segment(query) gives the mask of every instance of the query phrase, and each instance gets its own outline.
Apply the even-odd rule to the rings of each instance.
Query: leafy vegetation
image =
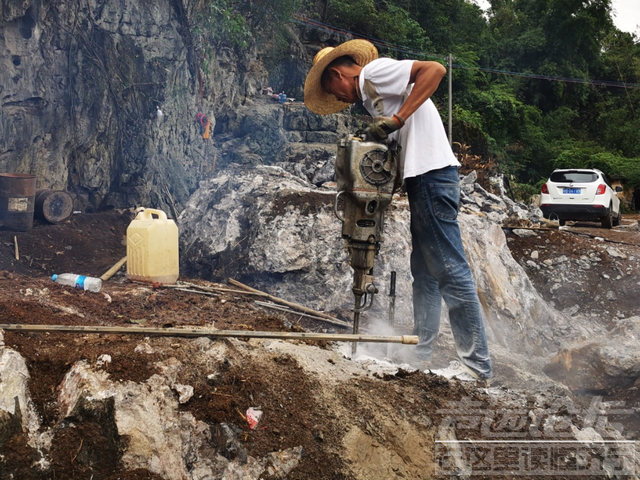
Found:
[[[553,164],[554,168],[596,168],[613,176],[625,178],[632,186],[636,187],[640,186],[640,161],[636,158],[628,158],[605,151],[594,145],[586,145],[561,152],[555,160]]]
[[[244,17],[237,9],[234,5],[231,0],[206,0],[200,4],[196,17],[196,25],[194,28],[194,34],[201,37],[201,44],[210,50],[216,45],[224,44],[235,47],[243,48],[247,46],[251,33],[248,23]]]
[[[625,177],[633,189],[640,187],[640,37],[616,30],[611,18],[611,0],[491,0],[490,9],[485,13],[469,0],[277,0],[270,2],[266,0],[206,0],[212,12],[225,22],[212,36],[217,41],[243,42],[258,25],[271,24],[276,32],[297,12],[360,36],[380,40],[382,54],[399,58],[435,59],[441,62],[448,53],[454,56],[453,87],[455,141],[472,146],[477,154],[489,156],[526,192],[534,188],[556,167],[597,167],[609,174]],[[441,87],[433,97],[446,117],[447,89]],[[282,33],[280,48],[285,48],[288,38]],[[606,80],[605,86],[592,80]]]
[[[193,35],[198,39],[198,43],[203,51],[202,58],[202,68],[208,74],[208,63],[214,51],[222,47],[234,48],[240,53],[244,52],[251,44],[261,43],[265,45],[267,65],[273,69],[279,68],[275,59],[285,57],[290,41],[290,34],[286,28],[294,13],[301,8],[302,0],[277,0],[273,1],[261,0],[200,0],[195,8]]]

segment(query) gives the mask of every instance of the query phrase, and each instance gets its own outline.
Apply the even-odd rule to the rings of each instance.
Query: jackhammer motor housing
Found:
[[[339,141],[335,167],[338,196],[336,200],[336,206],[340,196],[345,194],[344,203],[344,217],[337,216],[343,221],[342,234],[343,238],[354,241],[373,243],[382,242],[384,211],[391,202],[397,178],[397,155],[395,150],[389,148],[386,144],[369,141],[364,141],[359,137],[349,135]]]

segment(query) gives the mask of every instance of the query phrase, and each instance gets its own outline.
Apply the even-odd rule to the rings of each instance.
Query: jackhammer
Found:
[[[374,296],[379,291],[374,283],[373,270],[375,257],[378,253],[383,239],[384,215],[385,210],[392,200],[393,193],[398,184],[398,148],[394,142],[389,145],[369,140],[366,131],[360,131],[353,135],[348,135],[339,140],[335,166],[337,189],[334,208],[335,214],[342,223],[342,236],[346,241],[350,257],[350,264],[354,271],[354,279],[352,289],[355,298],[353,326],[353,334],[358,333],[360,314],[371,308]],[[343,204],[343,214],[339,211],[340,198]]]

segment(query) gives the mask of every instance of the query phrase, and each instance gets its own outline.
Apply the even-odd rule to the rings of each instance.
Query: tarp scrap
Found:
[[[208,139],[210,136],[210,122],[207,116],[201,112],[197,112],[196,120],[200,128],[200,131],[204,139]]]

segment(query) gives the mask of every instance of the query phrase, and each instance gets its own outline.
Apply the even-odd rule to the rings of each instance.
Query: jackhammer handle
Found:
[[[346,191],[342,191],[338,192],[335,198],[334,207],[334,213],[337,218],[343,223],[344,223],[344,217],[340,216],[338,207],[339,197]]]

